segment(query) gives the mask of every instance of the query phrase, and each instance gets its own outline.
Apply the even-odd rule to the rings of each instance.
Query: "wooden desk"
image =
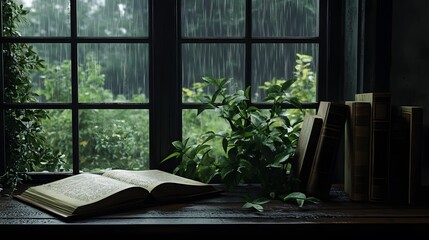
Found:
[[[243,192],[239,190],[235,192],[227,192],[218,197],[190,202],[124,211],[112,214],[67,222],[13,199],[6,197],[0,198],[0,233],[27,234],[33,236],[52,236],[52,234],[65,234],[69,236],[79,236],[94,235],[111,236],[118,235],[122,236],[133,235],[144,237],[149,235],[160,236],[173,234],[177,237],[186,236],[189,240],[193,236],[202,240],[212,236],[227,236],[231,234],[246,234],[250,236],[280,233],[282,239],[292,236],[312,236],[319,237],[324,236],[353,238],[360,236],[389,235],[412,237],[417,236],[429,236],[429,206],[390,205],[373,203],[354,203],[349,201],[346,194],[341,191],[333,191],[331,200],[315,205],[307,205],[301,209],[294,204],[273,201],[265,205],[265,211],[261,213],[241,208],[243,202],[241,198]]]

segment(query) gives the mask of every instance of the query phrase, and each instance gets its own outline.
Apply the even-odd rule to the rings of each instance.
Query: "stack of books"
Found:
[[[307,114],[304,119],[295,153],[295,162],[291,171],[291,176],[299,181],[299,190],[306,193],[311,196],[317,197],[321,199],[328,199],[332,183],[332,177],[338,154],[340,143],[342,139],[345,122],[348,109],[346,104],[322,101],[319,105],[316,115]]]
[[[339,159],[344,161],[344,189],[353,201],[365,201],[414,204],[418,202],[421,176],[420,171],[422,156],[423,108],[419,106],[406,106],[392,107],[390,93],[373,93],[355,94],[355,100],[338,103],[324,101],[320,102],[316,114],[307,114],[304,118],[294,157],[295,161],[291,170],[291,177],[298,180],[298,190],[312,196],[328,200],[330,192],[335,166],[338,161],[340,147],[344,139],[344,158]]]
[[[391,106],[391,93],[362,93],[356,95],[354,101],[347,101],[346,104],[349,108],[349,113],[347,117],[345,131],[345,165],[344,188],[352,201],[366,201],[400,203],[407,203],[412,204],[417,202],[420,183],[420,167],[422,155],[422,141],[423,109],[419,106],[400,106],[396,108]]]

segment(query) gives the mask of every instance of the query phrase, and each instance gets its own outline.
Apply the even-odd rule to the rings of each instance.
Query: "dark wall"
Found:
[[[403,105],[420,105],[424,107],[424,138],[423,169],[422,180],[424,185],[429,185],[429,25],[429,1],[425,0],[393,0],[392,27],[390,86],[390,90],[392,94],[392,103],[394,106]]]

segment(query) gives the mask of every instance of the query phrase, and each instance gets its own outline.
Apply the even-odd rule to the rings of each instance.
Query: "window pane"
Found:
[[[140,36],[138,37],[148,36],[148,0],[80,0],[77,3],[78,27],[78,35],[81,36]]]
[[[43,121],[43,127],[45,134],[44,134],[49,147],[53,150],[54,153],[59,153],[62,157],[60,162],[49,162],[44,164],[40,166],[41,170],[50,172],[55,171],[62,171],[71,172],[73,168],[72,165],[73,152],[72,141],[72,114],[71,110],[48,110],[49,117]]]
[[[197,116],[197,110],[193,109],[187,109],[182,111],[183,133],[183,140],[189,138],[189,144],[201,143],[202,138],[201,140],[200,136],[204,133],[211,131],[218,133],[228,131],[229,127],[228,123],[224,119],[220,118],[218,114],[213,111],[207,110]],[[216,140],[213,146],[213,156],[220,156],[224,155],[222,144],[221,140]]]
[[[199,102],[198,97],[194,95],[199,92],[198,83],[203,82],[202,77],[207,76],[215,78],[233,78],[230,86],[230,91],[236,91],[244,88],[244,44],[183,44],[182,49],[182,87],[196,93],[185,98],[184,102]],[[204,92],[211,93],[207,89],[203,89]]]
[[[17,109],[5,111],[5,122],[7,149],[8,159],[18,160],[22,163],[27,161],[31,166],[29,170],[36,172],[70,172],[72,168],[72,159],[71,161],[72,148],[71,135],[72,137],[71,118],[71,110],[65,110]],[[12,139],[8,139],[11,135],[13,135]]]
[[[22,36],[47,36],[51,37],[58,36],[70,36],[70,0],[14,0],[18,3],[23,4],[24,8],[29,10],[29,14],[26,15],[27,21],[23,22],[20,26],[18,30]]]
[[[318,44],[254,44],[252,47],[252,101],[257,102],[263,102],[265,97],[265,92],[262,86],[271,84],[277,80],[286,80],[295,78],[299,78],[289,89],[291,95],[299,98],[301,102],[316,102],[316,90],[318,62]],[[300,72],[296,68],[299,58],[297,54],[304,54],[306,59],[311,59],[310,65],[306,65]]]
[[[298,36],[318,36],[319,14],[319,0],[252,0],[252,27],[253,36],[262,37],[275,37]]]
[[[109,168],[132,169],[149,169],[149,114],[148,110],[131,110],[127,109],[113,110],[98,110],[79,110],[79,149],[80,169],[83,171],[98,172]]]
[[[31,79],[29,81],[32,86],[32,92],[38,93],[38,97],[34,99],[30,98],[19,98],[13,94],[23,94],[23,92],[27,91],[23,85],[19,88],[23,91],[10,91],[9,81],[5,81],[6,95],[6,101],[23,102],[71,102],[71,73],[70,50],[69,44],[20,44],[19,43],[4,45],[8,52],[22,49],[18,51],[24,51],[19,58],[13,61],[30,61],[26,57],[22,57],[25,52],[35,51],[43,62],[43,66],[38,69],[31,69],[26,66],[25,70],[20,70],[22,75],[23,74]],[[14,82],[10,84],[14,84],[17,85],[19,83]],[[11,58],[7,58],[7,64]],[[6,72],[9,74],[13,74],[8,71]],[[36,61],[35,59],[31,59],[32,61]],[[10,92],[11,96],[8,95]],[[16,69],[12,71],[17,71]]]
[[[182,37],[240,37],[244,36],[245,30],[245,0],[182,0]]]
[[[71,102],[71,65],[70,44],[32,44],[39,55],[44,61],[44,67],[33,74],[32,76],[34,83],[35,92],[38,93],[40,102]]]
[[[112,102],[148,102],[148,96],[149,90],[148,86],[149,82],[148,44],[81,44],[78,46],[79,56],[79,73],[78,77],[79,83],[79,102],[93,103]]]

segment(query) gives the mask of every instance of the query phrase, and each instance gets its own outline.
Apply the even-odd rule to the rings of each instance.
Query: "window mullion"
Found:
[[[180,7],[180,1],[174,0],[152,0],[152,50],[153,72],[151,81],[150,104],[150,137],[151,147],[150,145],[151,160],[150,167],[168,171],[172,171],[176,165],[174,161],[169,161],[161,165],[160,162],[172,149],[171,142],[177,140],[181,140],[181,95],[178,68],[178,34],[177,29],[178,13],[177,8]]]
[[[78,94],[78,78],[77,73],[78,69],[77,48],[77,8],[76,1],[70,1],[70,6],[71,28],[71,69],[72,91],[72,141],[73,139],[72,146],[73,150],[72,154],[73,158],[72,160],[73,164],[73,174],[78,174],[80,169],[79,162],[79,121],[78,117],[79,113]]]
[[[246,39],[245,48],[245,89],[250,86],[252,85],[252,0],[246,0],[246,4],[245,23],[245,41]]]
[[[338,62],[340,57],[339,53],[343,43],[339,40],[340,34],[338,30],[339,22],[335,20],[339,18],[340,11],[342,5],[341,1],[327,0],[320,0],[319,13],[319,34],[320,38],[319,49],[319,68],[317,88],[317,101],[334,101],[339,99],[339,87],[340,83],[339,78],[341,69],[337,67],[341,64]]]

